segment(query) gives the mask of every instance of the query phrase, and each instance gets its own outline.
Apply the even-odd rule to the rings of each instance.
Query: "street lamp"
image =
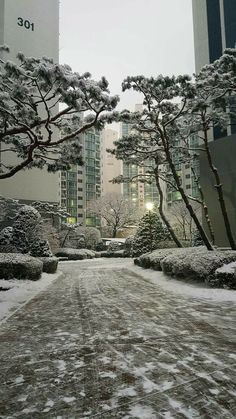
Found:
[[[151,202],[147,202],[146,204],[146,208],[149,212],[153,210],[154,204]]]

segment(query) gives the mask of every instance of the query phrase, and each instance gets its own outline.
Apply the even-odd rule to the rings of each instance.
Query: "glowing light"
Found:
[[[147,207],[145,208],[149,211],[152,211],[154,206],[155,205],[151,202],[147,202],[145,206]]]

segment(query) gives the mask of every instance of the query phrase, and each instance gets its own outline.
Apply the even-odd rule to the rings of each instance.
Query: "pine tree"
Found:
[[[138,255],[153,251],[159,247],[159,243],[170,238],[170,236],[166,228],[162,223],[158,214],[154,212],[149,211],[142,217],[139,223],[137,231],[134,237],[133,246],[133,256],[138,256]]]

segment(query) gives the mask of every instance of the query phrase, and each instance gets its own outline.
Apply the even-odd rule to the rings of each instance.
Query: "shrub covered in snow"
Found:
[[[0,253],[17,253],[18,251],[16,247],[13,242],[13,228],[11,227],[6,227],[0,231]]]
[[[38,280],[41,276],[43,269],[43,262],[35,258],[28,255],[17,254],[7,253],[0,253],[0,278],[3,279],[14,279],[12,278],[21,279]]]
[[[198,230],[194,231],[194,232],[192,236],[192,243],[191,243],[193,247],[202,246],[204,244],[202,239]]]
[[[135,264],[144,268],[151,268],[155,270],[161,271],[162,269],[161,265],[161,261],[166,257],[179,250],[178,248],[171,248],[169,249],[159,249],[149,253],[142,255],[138,258],[134,259]]]
[[[124,252],[125,256],[130,257],[134,256],[133,255],[133,248],[134,236],[130,236],[126,238],[124,245]]]
[[[207,282],[211,275],[214,275],[216,269],[222,266],[223,264],[231,262],[236,260],[236,251],[206,251],[204,247],[199,247],[195,249],[191,248],[184,249],[178,253],[174,253],[168,256],[161,261],[162,270],[167,274],[179,277],[187,278],[197,280],[204,280]]]
[[[208,278],[208,282],[212,287],[227,288],[236,290],[236,262],[232,262],[228,264],[224,264],[221,268],[216,269],[215,274]]]
[[[0,238],[1,242],[0,247],[0,251],[3,253],[9,253],[7,252],[29,254],[36,257],[37,256],[48,257],[52,256],[48,241],[42,238],[41,223],[42,219],[38,211],[34,208],[26,205],[21,207],[15,217],[13,222],[12,227],[7,227],[3,229],[0,233]]]
[[[54,257],[40,257],[39,259],[42,261],[43,265],[43,272],[45,272],[51,274],[55,273],[57,270],[58,262],[58,258]]]
[[[107,249],[107,247],[104,241],[100,239],[97,243],[95,247],[95,250],[99,252],[99,251],[103,251]]]
[[[124,250],[122,249],[123,250],[109,251],[104,251],[100,252],[102,257],[113,258],[118,258],[127,257],[127,255],[126,255]]]
[[[69,259],[67,260],[77,260],[90,259],[101,256],[100,255],[100,253],[87,249],[82,249],[66,248],[62,248],[57,250],[56,255],[58,257],[64,257]]]
[[[181,248],[156,250],[150,253],[144,254],[134,260],[135,264],[144,268],[151,268],[155,270],[162,270],[165,274],[180,278],[199,281],[204,281],[212,287],[225,287],[233,289],[236,289],[236,276],[235,272],[236,268],[236,264],[230,264],[228,268],[226,264],[236,261],[236,251],[208,251],[203,245],[195,248]],[[220,269],[224,264],[227,267]]]
[[[108,253],[112,253],[120,250],[120,246],[119,242],[115,241],[111,241],[108,246],[107,251]]]
[[[138,256],[145,253],[149,252],[155,249],[159,248],[159,243],[169,239],[169,234],[166,228],[162,223],[157,213],[153,212],[147,212],[141,219],[139,223],[138,228],[133,240],[133,256]]]

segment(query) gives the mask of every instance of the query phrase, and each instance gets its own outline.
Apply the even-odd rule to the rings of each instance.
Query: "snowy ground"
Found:
[[[227,419],[236,417],[236,374],[235,335],[236,305],[231,301],[209,300],[196,293],[196,287],[189,286],[193,294],[177,292],[173,280],[168,280],[168,284],[172,283],[172,290],[166,289],[162,273],[146,271],[133,267],[130,260],[98,260],[61,263],[60,268],[67,275],[55,281],[3,324],[0,330],[1,352],[0,381],[3,385],[0,389],[0,418],[92,418],[109,419],[202,418]],[[153,274],[164,284],[152,283],[153,279],[143,279],[138,273]]]
[[[51,282],[58,278],[62,274],[58,273],[54,274],[49,274],[43,273],[41,279],[37,281],[21,280],[0,280],[0,324],[8,319],[14,312],[20,308],[25,304],[37,294],[51,284]]]

